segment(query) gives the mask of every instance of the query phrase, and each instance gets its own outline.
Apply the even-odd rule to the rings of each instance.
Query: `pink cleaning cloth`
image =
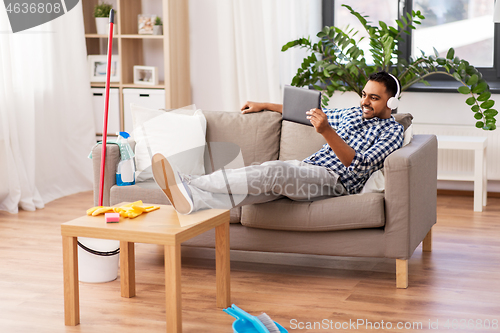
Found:
[[[105,219],[106,223],[112,223],[119,222],[120,218],[120,217],[119,213],[105,213]]]

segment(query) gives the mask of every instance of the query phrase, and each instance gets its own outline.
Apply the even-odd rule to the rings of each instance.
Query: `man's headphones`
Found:
[[[394,97],[390,97],[387,102],[387,107],[391,109],[392,110],[394,110],[398,108],[399,103],[400,87],[398,79],[393,75],[388,73],[396,82],[397,88],[397,92],[395,96]]]

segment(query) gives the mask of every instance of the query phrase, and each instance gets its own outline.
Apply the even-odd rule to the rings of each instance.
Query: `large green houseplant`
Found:
[[[420,11],[413,12],[396,20],[399,30],[380,21],[378,26],[370,25],[367,20],[368,16],[363,16],[348,5],[343,5],[359,20],[369,35],[370,51],[375,64],[366,64],[364,52],[359,46],[359,42],[364,38],[357,38],[358,31],[348,27],[344,30],[337,27],[326,27],[316,35],[321,39],[316,43],[312,43],[309,38],[300,38],[283,45],[282,52],[294,47],[306,48],[310,54],[305,58],[292,81],[293,86],[306,86],[311,85],[318,90],[323,90],[324,94],[323,105],[327,104],[329,99],[335,91],[354,91],[360,96],[370,74],[381,70],[388,71],[395,75],[400,79],[403,91],[415,83],[422,82],[427,85],[426,77],[437,74],[451,76],[462,84],[458,89],[461,94],[469,95],[465,102],[470,106],[476,120],[476,127],[486,130],[496,130],[496,116],[498,112],[492,108],[495,102],[491,98],[489,87],[479,71],[465,60],[456,57],[454,49],[450,48],[445,58],[439,56],[436,50],[434,55],[427,55],[422,52],[421,56],[410,59],[409,63],[404,59],[400,58],[397,46],[401,41],[404,33],[409,34],[410,29],[415,29],[415,25],[425,18]]]

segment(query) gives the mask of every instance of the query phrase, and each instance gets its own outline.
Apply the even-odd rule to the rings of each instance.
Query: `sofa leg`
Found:
[[[406,289],[408,286],[408,260],[396,259],[396,287],[402,289]]]
[[[432,250],[432,228],[431,228],[422,242],[422,248],[423,252],[431,252]]]

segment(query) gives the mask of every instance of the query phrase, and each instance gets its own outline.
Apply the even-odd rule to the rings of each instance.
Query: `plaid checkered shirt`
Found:
[[[360,107],[353,107],[346,109],[325,109],[323,110],[327,116],[329,124],[334,128],[339,136],[351,147],[355,150],[355,155],[350,165],[346,167],[339,159],[329,145],[325,144],[319,151],[305,159],[304,162],[325,167],[330,171],[337,175],[349,194],[355,194],[360,192],[371,174],[377,170],[382,168],[385,159],[389,154],[402,146],[404,130],[402,125],[396,122],[392,116],[388,119],[381,119],[377,117],[365,120],[362,116],[362,111]]]

